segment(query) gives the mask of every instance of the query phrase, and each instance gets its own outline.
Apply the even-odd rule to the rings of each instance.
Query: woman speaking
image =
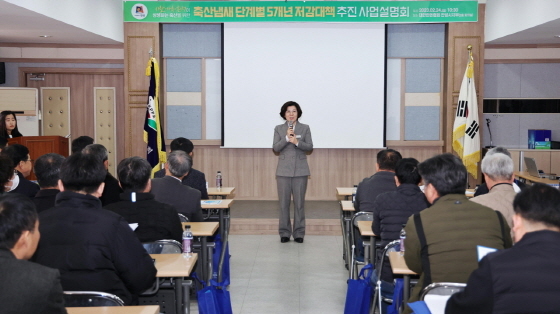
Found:
[[[287,123],[275,126],[274,135],[273,150],[279,154],[279,159],[276,173],[278,194],[280,206],[279,233],[282,243],[289,242],[291,235],[297,243],[303,243],[305,232],[305,221],[304,204],[308,178],[310,174],[306,152],[311,151],[313,148],[311,133],[309,126],[298,121],[302,114],[299,104],[293,101],[288,101],[281,107],[280,115]],[[292,230],[290,218],[290,202],[292,194],[294,201],[294,225]]]

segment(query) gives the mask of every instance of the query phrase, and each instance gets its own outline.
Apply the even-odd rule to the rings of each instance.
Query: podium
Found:
[[[17,137],[8,139],[8,145],[17,144],[26,146],[29,150],[30,158],[34,160],[43,155],[49,153],[57,153],[65,157],[69,156],[69,142],[68,138],[63,137],[59,136],[25,136],[21,137]],[[36,180],[33,170],[28,178],[27,176],[27,180]]]

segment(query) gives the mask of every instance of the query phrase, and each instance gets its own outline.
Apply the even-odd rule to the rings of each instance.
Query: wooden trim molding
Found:
[[[116,68],[112,69],[100,68],[66,68],[34,67],[20,67],[18,71],[25,73],[33,73],[70,74],[87,74],[110,75],[115,75],[124,74],[124,68]]]

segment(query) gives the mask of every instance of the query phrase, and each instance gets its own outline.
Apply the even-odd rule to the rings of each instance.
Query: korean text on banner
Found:
[[[147,144],[147,159],[152,167],[152,176],[156,171],[160,170],[160,164],[166,161],[165,143],[163,133],[163,127],[160,122],[159,101],[159,69],[157,61],[155,58],[150,58],[146,71],[146,76],[150,76],[150,81],[146,115],[144,127],[144,140]]]
[[[461,86],[453,129],[453,149],[459,156],[462,160],[468,171],[476,180],[477,176],[477,164],[480,160],[480,144],[479,123],[477,99],[475,86],[474,73],[474,62],[471,55],[470,56]]]

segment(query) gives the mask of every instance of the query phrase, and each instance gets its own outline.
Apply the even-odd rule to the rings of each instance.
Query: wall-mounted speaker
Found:
[[[6,74],[5,69],[5,64],[4,62],[0,62],[0,84],[5,84],[5,78]]]

